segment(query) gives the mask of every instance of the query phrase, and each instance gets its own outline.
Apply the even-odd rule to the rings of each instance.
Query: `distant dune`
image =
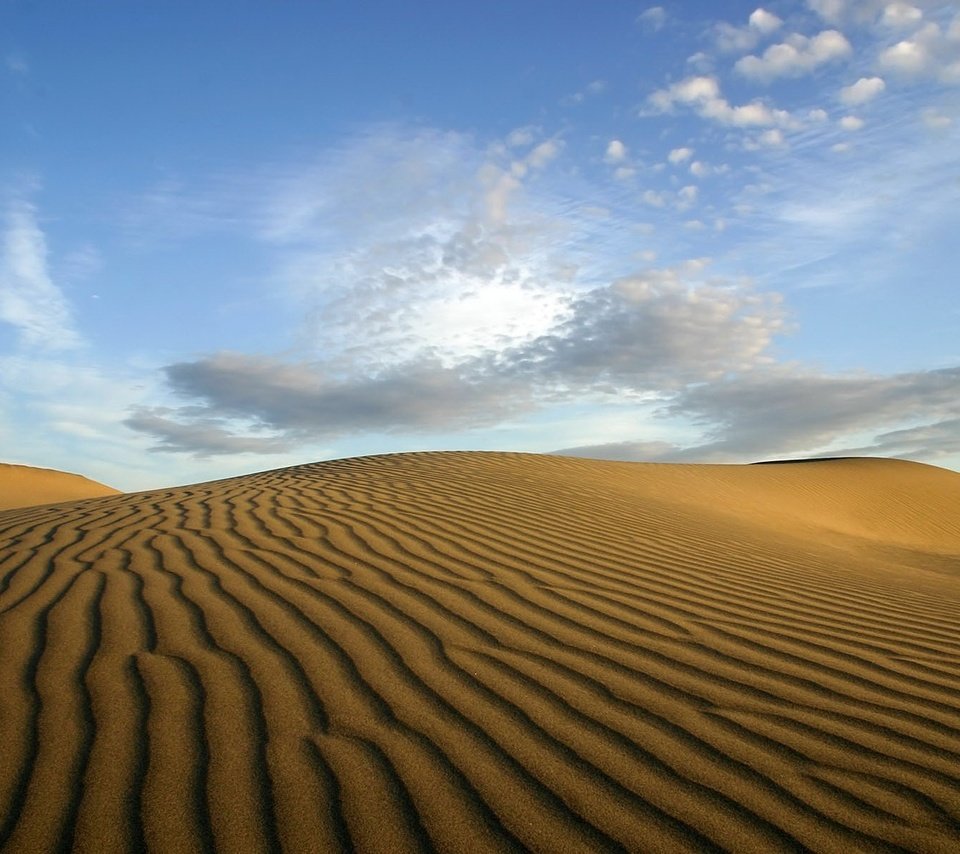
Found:
[[[914,463],[864,458],[756,466],[653,465],[499,453],[421,453],[326,462],[192,486],[0,512],[0,847],[5,851],[521,851],[955,852],[960,850],[960,474]]]
[[[55,470],[0,463],[0,510],[118,494],[117,490],[81,476]]]

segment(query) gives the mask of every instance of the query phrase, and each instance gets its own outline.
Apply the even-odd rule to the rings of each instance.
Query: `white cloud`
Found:
[[[702,178],[708,176],[711,170],[708,164],[698,160],[691,163],[689,169],[691,174],[698,178]]]
[[[772,109],[762,102],[757,100],[744,105],[733,106],[721,96],[719,84],[716,78],[711,76],[694,76],[675,83],[665,89],[657,90],[649,96],[648,101],[656,112],[669,112],[678,104],[692,107],[701,117],[726,125],[741,127],[769,126],[790,123],[791,119],[786,111]]]
[[[693,148],[685,147],[679,147],[671,150],[668,155],[668,161],[672,164],[680,164],[690,159],[694,152]]]
[[[762,8],[757,8],[749,17],[749,26],[754,29],[763,34],[769,34],[775,31],[781,27],[783,22],[779,17]]]
[[[655,6],[647,9],[638,16],[637,22],[648,30],[655,32],[659,31],[665,25],[667,18],[667,14],[665,10],[662,6]]]
[[[694,204],[698,197],[698,188],[694,185],[688,185],[681,188],[677,193],[677,208],[682,211],[686,210]]]
[[[950,117],[933,108],[927,108],[922,113],[922,119],[927,128],[934,130],[943,130],[951,126],[953,121]]]
[[[48,267],[46,238],[38,223],[35,207],[23,201],[15,201],[8,207],[0,261],[0,320],[14,326],[19,330],[21,342],[28,347],[50,350],[62,350],[77,347],[82,342],[75,329],[69,304],[63,293],[52,280]]]
[[[714,31],[714,38],[717,49],[724,53],[741,53],[754,48],[761,38],[769,35],[777,30],[783,24],[782,19],[762,8],[758,8],[749,16],[747,25],[740,27],[732,25],[726,22],[721,22],[716,25]]]
[[[882,78],[874,76],[869,78],[859,78],[855,83],[841,89],[839,95],[841,102],[849,106],[860,105],[872,100],[885,90],[886,86]]]
[[[625,160],[627,156],[627,147],[623,142],[617,139],[613,139],[609,143],[606,149],[605,156],[605,160],[609,163],[614,164],[619,163]]]
[[[666,202],[666,197],[665,193],[652,190],[647,190],[642,194],[641,198],[644,203],[652,207],[661,208],[665,206]]]
[[[781,130],[774,128],[764,132],[757,138],[761,146],[768,147],[780,147],[785,145],[785,141],[784,136]]]
[[[856,116],[849,115],[841,118],[839,122],[840,126],[845,130],[850,131],[856,131],[861,129],[865,124],[864,120]]]
[[[686,63],[696,70],[705,73],[712,71],[714,64],[714,60],[712,56],[706,52],[702,51],[698,52],[688,57]]]
[[[522,180],[527,174],[528,170],[541,170],[557,156],[562,147],[562,141],[551,139],[540,143],[530,150],[526,156],[512,161],[507,169],[488,162],[480,171],[481,181],[486,185],[485,202],[487,221],[493,225],[503,224],[507,217],[507,209],[511,198],[522,185]]]
[[[909,37],[889,47],[880,54],[879,65],[893,73],[909,77],[930,76],[948,84],[960,84],[960,13],[958,13],[945,33],[936,22],[928,22]]]
[[[562,147],[562,143],[557,140],[547,140],[536,146],[528,155],[526,159],[526,164],[535,169],[540,169],[556,157]]]
[[[922,11],[916,7],[904,2],[894,2],[886,5],[882,13],[881,22],[885,25],[894,28],[905,28],[914,25],[922,19],[923,15]]]
[[[633,167],[625,166],[620,166],[613,171],[614,179],[622,181],[628,180],[636,175],[636,171]]]
[[[885,50],[880,57],[880,64],[893,71],[906,74],[915,74],[924,71],[930,62],[930,57],[925,47],[917,40],[903,40]]]
[[[675,103],[691,104],[702,103],[720,98],[720,88],[718,80],[714,77],[708,76],[692,76],[672,84],[666,89],[658,90],[651,95],[650,100],[654,106],[665,111],[669,110]]]
[[[852,47],[847,39],[837,30],[825,30],[811,38],[798,34],[792,34],[784,42],[768,47],[761,57],[752,55],[741,58],[734,67],[739,74],[760,81],[767,81],[780,77],[797,77],[811,72],[822,65],[845,58],[852,54]]]
[[[846,0],[807,0],[807,5],[829,23],[838,23],[843,17],[847,7]]]
[[[530,145],[533,141],[535,137],[535,129],[531,126],[524,126],[512,130],[508,135],[506,139],[506,143],[510,148],[524,147]]]

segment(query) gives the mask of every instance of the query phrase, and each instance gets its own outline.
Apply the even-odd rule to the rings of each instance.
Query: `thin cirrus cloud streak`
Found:
[[[45,236],[37,221],[37,212],[33,205],[18,197],[9,203],[5,212],[0,261],[0,320],[17,329],[20,346],[35,350],[60,351],[80,347],[81,339],[76,329],[68,300],[52,280],[48,266],[48,250]]]

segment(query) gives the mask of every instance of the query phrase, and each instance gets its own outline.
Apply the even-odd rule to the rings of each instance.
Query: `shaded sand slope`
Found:
[[[0,463],[0,510],[117,494],[117,490],[79,475],[54,470]]]
[[[956,851],[960,833],[960,475],[911,463],[863,460],[768,466],[665,466],[505,454],[442,453],[360,458],[292,468],[200,485],[0,513],[0,838],[4,851],[339,851],[826,851]]]

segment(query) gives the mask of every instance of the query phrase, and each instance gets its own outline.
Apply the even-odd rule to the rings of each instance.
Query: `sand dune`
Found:
[[[854,460],[758,466],[668,466],[490,453],[424,453],[334,461],[193,486],[0,512],[0,844],[4,851],[493,851],[957,851],[960,840],[960,474],[902,461]]]
[[[116,494],[117,490],[79,475],[48,469],[0,463],[0,510]]]

